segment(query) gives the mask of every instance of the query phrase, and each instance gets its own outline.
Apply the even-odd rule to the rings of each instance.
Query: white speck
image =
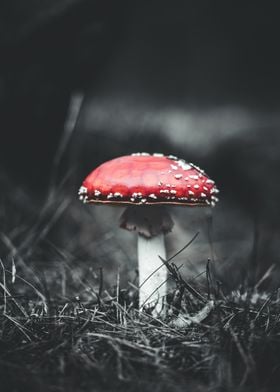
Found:
[[[107,196],[107,199],[110,199],[114,197],[113,193],[109,193]]]
[[[189,175],[189,178],[197,180],[199,179],[198,175]]]
[[[165,184],[166,187],[171,187],[171,185],[169,184]]]
[[[100,197],[101,193],[99,190],[95,190],[94,193],[94,195],[98,197],[99,195]]]
[[[136,199],[132,197],[131,196],[130,201],[134,202],[135,200]]]
[[[173,190],[170,190],[171,195],[172,194],[176,194],[177,192],[178,191],[171,189]]]
[[[146,204],[147,199],[143,198],[143,200],[142,198],[140,202],[144,204],[145,202]]]
[[[213,201],[211,201],[211,206],[214,207],[216,203]]]
[[[78,193],[79,195],[82,194],[87,193],[87,188],[83,186],[82,185],[79,189]]]
[[[205,173],[204,170],[203,170],[197,166],[192,163],[191,164],[195,169],[201,173],[205,174],[203,173]]]
[[[203,189],[206,191],[210,190],[205,186],[203,186]]]
[[[188,181],[189,179],[189,177],[185,177],[185,181]]]
[[[88,199],[88,196],[85,196],[83,199],[83,203],[86,203]]]
[[[190,190],[188,191],[189,195],[194,195],[194,192]]]
[[[178,170],[178,167],[175,165],[171,164],[170,167],[174,170]]]
[[[168,155],[167,159],[168,157],[169,159],[177,161],[179,159],[177,157],[172,155]]]
[[[157,199],[157,196],[156,195],[152,193],[151,195],[150,193],[148,197],[153,199]]]
[[[219,193],[219,190],[218,189],[214,187],[214,189],[213,187],[210,191],[211,194],[215,193],[215,194]]]
[[[202,198],[206,198],[207,196],[205,193],[201,192],[201,196]]]
[[[179,179],[183,177],[183,175],[181,174],[177,174],[173,176],[177,179]]]
[[[83,194],[82,196],[81,194],[79,197],[79,200],[81,200],[81,202],[84,198]]]
[[[141,198],[142,197],[142,193],[140,192],[136,193],[138,192],[134,192],[132,195],[133,198]]]
[[[207,179],[206,182],[208,184],[214,184],[214,181],[210,179]]]
[[[119,192],[115,192],[114,195],[114,197],[123,197],[123,195]]]
[[[218,198],[212,195],[211,197],[211,201],[212,200],[216,202],[220,201],[219,200]]]
[[[150,156],[150,154],[145,152],[137,152],[139,153],[134,153],[130,155],[132,156]]]
[[[187,163],[183,160],[179,160],[178,162],[178,166],[179,166],[184,170],[188,170],[192,169],[192,166]]]
[[[160,193],[165,193],[169,194],[170,192],[170,190],[168,189],[163,189],[165,190],[160,190]]]
[[[165,155],[161,153],[154,153],[153,156],[158,157],[162,157]]]
[[[162,181],[159,181],[158,184],[160,186],[164,185],[163,184]]]
[[[209,200],[206,200],[206,204],[210,205],[211,204]]]
[[[198,189],[199,189],[199,185],[197,184],[196,183],[193,187],[193,188]]]

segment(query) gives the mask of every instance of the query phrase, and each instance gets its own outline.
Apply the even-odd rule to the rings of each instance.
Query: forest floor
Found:
[[[278,291],[263,294],[256,291],[237,291],[225,296],[213,282],[213,276],[210,280],[207,292],[199,292],[193,287],[178,281],[174,295],[169,296],[168,315],[164,318],[154,318],[148,313],[139,313],[136,309],[135,292],[124,290],[102,293],[101,286],[96,301],[82,301],[78,296],[66,301],[54,295],[48,298],[33,285],[2,264],[0,334],[0,369],[1,391],[19,392],[24,391],[78,391],[192,391],[278,391],[280,378],[280,297]],[[17,281],[20,285],[28,288],[28,294],[18,293],[14,286]],[[190,317],[208,308],[199,323]],[[175,300],[180,289],[184,293],[179,305]],[[178,312],[184,319],[176,323]]]

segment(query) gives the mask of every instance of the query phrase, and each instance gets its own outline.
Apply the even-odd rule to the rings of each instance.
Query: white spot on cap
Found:
[[[192,163],[191,164],[195,169],[201,173],[205,173],[204,170],[203,170],[197,166]]]
[[[171,195],[172,194],[176,194],[177,192],[178,191],[171,189],[173,190],[170,190]]]
[[[114,197],[113,193],[109,193],[107,196],[107,199],[110,199]]]
[[[197,184],[196,183],[193,187],[193,188],[198,189],[199,189],[199,185]]]
[[[202,198],[206,198],[207,196],[205,193],[201,192],[201,196]]]
[[[83,186],[82,185],[79,189],[78,193],[79,195],[82,194],[87,193],[87,188]]]
[[[170,190],[168,189],[163,189],[165,190],[160,190],[160,193],[165,193],[169,194],[170,192]]]
[[[148,197],[153,199],[157,199],[157,196],[156,195],[152,193],[151,195],[150,193]]]
[[[177,174],[173,176],[177,179],[179,179],[183,177],[183,175],[181,174]]]
[[[154,153],[153,156],[158,157],[162,157],[165,155],[161,153]]]
[[[159,181],[158,184],[160,186],[164,185],[163,184],[162,181]]]
[[[179,166],[184,170],[188,170],[192,169],[192,166],[184,161],[185,160],[179,160],[178,162],[178,166]]]
[[[101,193],[99,190],[95,190],[94,193],[94,195],[98,197],[99,195],[100,197]]]
[[[134,192],[132,195],[133,198],[141,198],[142,197],[142,193],[140,192],[136,193],[138,192]]]
[[[175,165],[171,164],[170,167],[174,170],[178,170],[178,167]]]
[[[169,159],[177,161],[179,159],[177,157],[172,155],[168,155],[167,159],[168,157]]]
[[[189,195],[194,195],[194,192],[190,190],[188,191]]]
[[[206,191],[210,190],[205,186],[203,186],[203,189]]]
[[[115,192],[114,195],[114,197],[123,197],[123,195],[119,192]]]
[[[139,153],[134,153],[130,155],[132,156],[150,156],[150,154],[145,152],[137,152]]]
[[[214,181],[210,179],[207,179],[206,182],[208,184],[214,184]]]
[[[189,178],[197,180],[199,179],[198,175],[189,175]]]

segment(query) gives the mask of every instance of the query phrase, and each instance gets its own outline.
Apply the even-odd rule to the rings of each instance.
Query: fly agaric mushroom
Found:
[[[193,164],[171,155],[139,153],[128,156],[123,156],[104,163],[91,172],[84,181],[79,191],[79,197],[84,203],[107,204],[121,206],[127,206],[120,219],[120,227],[129,230],[135,230],[138,234],[139,301],[139,307],[140,311],[147,303],[155,305],[156,314],[161,313],[167,292],[167,268],[161,268],[163,265],[159,257],[166,259],[166,253],[164,239],[164,235],[172,230],[173,222],[165,206],[171,205],[188,206],[214,206],[218,200],[216,196],[218,192],[213,180],[208,177],[205,172]]]

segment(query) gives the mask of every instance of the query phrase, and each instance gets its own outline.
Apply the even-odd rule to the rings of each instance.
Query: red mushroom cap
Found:
[[[173,204],[180,205],[196,205],[205,206],[210,205],[214,206],[218,200],[215,195],[218,191],[213,181],[206,175],[204,171],[191,163],[187,163],[182,159],[172,156],[165,156],[162,154],[156,154],[139,153],[121,157],[106,162],[95,169],[86,177],[79,191],[80,199],[86,203],[108,204],[123,205],[129,204],[140,205]]]

